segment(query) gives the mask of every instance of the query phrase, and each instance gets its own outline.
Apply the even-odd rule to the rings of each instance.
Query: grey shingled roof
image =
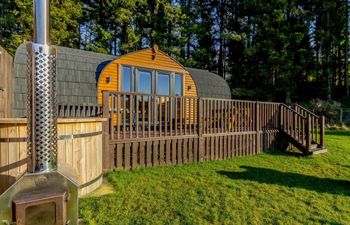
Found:
[[[231,94],[230,89],[228,84],[223,78],[216,74],[208,71],[206,70],[197,69],[193,68],[186,68],[186,69],[191,75],[196,84],[197,88],[197,93],[199,97],[220,98],[229,99],[231,98]]]
[[[57,52],[57,97],[59,103],[86,103],[97,104],[97,81],[96,79],[104,66],[107,63],[116,58],[115,56],[107,55],[70,48],[56,46]],[[21,44],[18,48],[15,55],[14,64],[14,74],[13,83],[14,91],[13,96],[14,100],[13,109],[13,116],[17,117],[21,117],[25,116],[26,108],[26,59],[27,61],[25,44]]]

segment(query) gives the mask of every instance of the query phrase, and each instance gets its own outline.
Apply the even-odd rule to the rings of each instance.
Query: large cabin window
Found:
[[[183,96],[183,74],[172,72],[160,71],[149,69],[139,68],[131,66],[126,66],[122,65],[121,84],[121,92],[132,92],[141,93],[162,95],[173,96]]]
[[[150,71],[142,70],[138,70],[137,73],[137,92],[140,93],[144,93],[151,94],[152,92],[152,72]]]
[[[157,94],[160,95],[170,95],[170,74],[159,72],[158,71],[157,78]]]
[[[132,90],[132,71],[131,67],[123,66],[122,67],[122,91],[125,92],[131,92]]]
[[[183,82],[182,75],[180,74],[175,74],[175,86],[174,88],[175,92],[175,96],[182,96],[183,90]]]

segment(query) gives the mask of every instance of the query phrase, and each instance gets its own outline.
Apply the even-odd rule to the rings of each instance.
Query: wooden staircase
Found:
[[[325,121],[324,116],[319,116],[300,106],[296,104],[292,106],[288,106],[284,104],[280,104],[280,130],[282,135],[294,146],[302,152],[307,155],[311,155],[316,154],[323,153],[327,151],[324,144],[324,133]]]

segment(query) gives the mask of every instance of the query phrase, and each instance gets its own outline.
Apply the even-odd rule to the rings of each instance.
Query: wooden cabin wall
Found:
[[[194,81],[189,73],[179,64],[174,60],[161,51],[158,51],[155,58],[153,58],[151,49],[147,49],[134,52],[125,55],[120,58],[115,60],[106,66],[102,72],[98,81],[98,103],[102,105],[102,91],[121,91],[121,65],[128,65],[137,67],[142,68],[173,72],[182,73],[184,77],[184,82],[183,87],[185,96],[197,96],[197,89]],[[110,83],[105,82],[107,77],[111,77]]]
[[[184,96],[198,97],[197,96],[197,89],[194,81],[191,76],[187,71],[184,75],[184,80],[185,78],[183,89],[184,87]],[[191,120],[191,122],[195,122],[194,121],[197,117],[197,112],[196,107],[190,107],[190,104],[187,100],[186,103],[186,115],[184,115],[184,118],[187,118]]]
[[[101,73],[100,77],[98,81],[98,104],[102,104],[102,91],[108,90],[109,91],[119,91],[120,89],[120,83],[119,72],[118,63],[115,61],[113,61],[105,67]],[[107,83],[107,77],[111,77],[109,78],[111,79],[109,83]]]
[[[183,73],[186,71],[182,66],[170,57],[164,53],[160,51],[157,51],[156,55],[154,57],[151,49],[146,49],[127,54],[116,60],[119,63],[125,65],[130,65],[139,67],[148,68],[159,70],[169,71]]]
[[[183,85],[184,91],[184,96],[189,96],[196,97],[197,95],[197,89],[194,81],[191,76],[188,72],[185,72],[184,75],[184,87]]]
[[[184,78],[183,86],[184,96],[197,97],[197,89],[194,81],[189,73],[178,63],[170,57],[163,52],[159,51],[154,55],[151,49],[147,49],[130,53],[125,55],[120,58],[113,61],[105,67],[100,76],[98,83],[98,103],[102,104],[103,101],[102,96],[102,91],[121,91],[121,65],[125,65],[154,70],[174,72],[183,74],[183,80]],[[189,103],[187,101],[186,106],[186,112],[182,115],[187,118],[195,119],[196,112],[195,108],[189,107]],[[107,77],[110,77],[110,81],[111,82],[107,83]],[[117,123],[117,118],[115,115],[114,122]],[[113,102],[108,102],[112,106]]]

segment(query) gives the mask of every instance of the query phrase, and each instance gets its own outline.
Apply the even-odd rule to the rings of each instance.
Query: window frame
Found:
[[[169,94],[166,96],[172,96],[172,72],[165,71],[161,70],[155,70],[156,73],[155,92],[156,95],[160,95],[162,94],[158,94],[158,84],[159,86],[158,75],[160,74],[164,75],[168,75],[169,79]]]
[[[180,75],[181,77],[181,85],[182,83],[181,90],[181,95],[179,96],[184,96],[184,84],[185,86],[184,79],[184,75],[181,73],[174,72],[174,77],[173,75],[174,79],[173,77],[174,82],[173,87],[173,96],[176,96],[175,92],[176,90],[176,75]]]
[[[141,67],[134,67],[134,71],[135,77],[134,81],[135,85],[133,91],[133,92],[143,94],[153,94],[154,92],[154,70]],[[139,81],[138,72],[140,71],[145,72],[149,72],[150,74],[151,80],[150,78],[151,88],[150,93],[143,92],[139,92],[138,90],[139,86],[138,79]]]
[[[169,96],[175,97],[176,75],[180,75],[182,79],[182,85],[181,96],[184,96],[184,85],[185,87],[184,80],[184,73],[158,69],[135,66],[134,66],[126,64],[121,64],[121,74],[120,79],[121,83],[120,88],[121,92],[123,89],[123,67],[127,67],[131,69],[131,88],[130,92],[144,94],[153,94],[157,95],[158,89],[158,74],[160,73],[169,75]],[[138,76],[138,72],[140,71],[149,72],[151,75],[151,93],[139,92],[137,91],[139,86],[138,81],[139,77]]]
[[[126,92],[124,91],[123,90],[123,68],[125,67],[130,68],[130,91],[127,92],[133,92],[134,90],[134,78],[133,67],[129,65],[121,65],[121,74],[120,78],[121,77],[120,89],[122,92]]]

